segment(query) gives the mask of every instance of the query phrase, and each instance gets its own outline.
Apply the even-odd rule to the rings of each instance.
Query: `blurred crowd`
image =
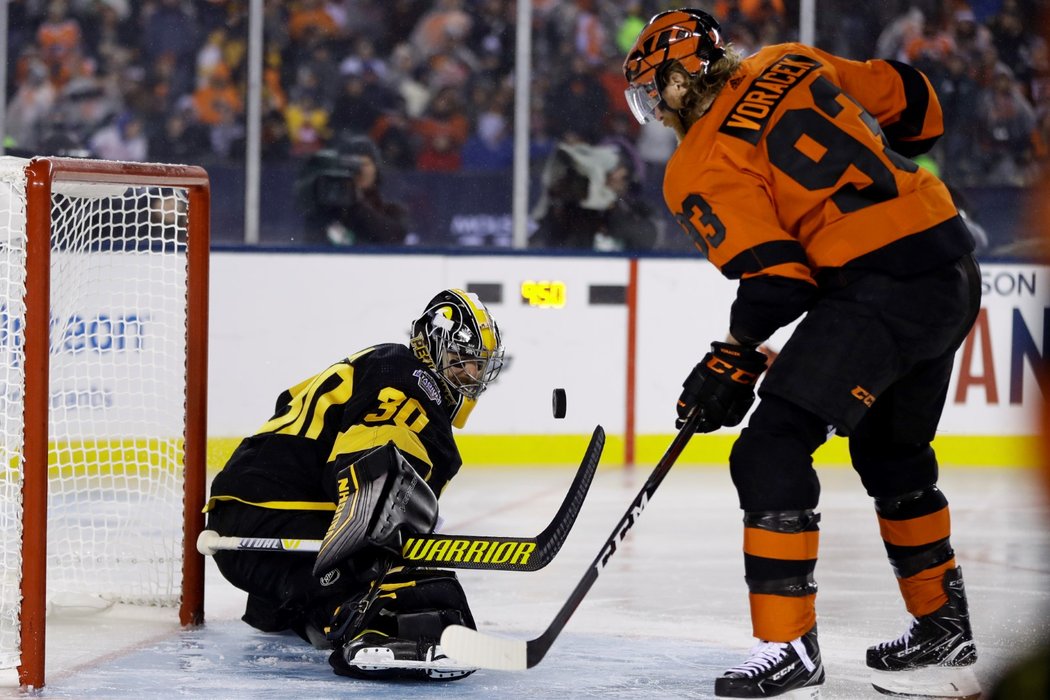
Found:
[[[302,160],[364,136],[373,143],[383,168],[442,173],[508,171],[513,160],[514,68],[516,2],[508,0],[265,0],[261,156],[270,161]],[[248,0],[8,0],[7,152],[87,155],[104,159],[195,163],[236,162],[244,158]],[[947,132],[926,164],[955,186],[1028,185],[1050,161],[1050,62],[1045,44],[1032,29],[1040,0],[922,0],[870,3],[824,0],[818,3],[818,46],[852,58],[886,57],[909,62],[926,71],[943,101]],[[658,124],[639,127],[626,111],[621,70],[623,56],[649,15],[683,3],[646,0],[533,0],[530,159],[541,166],[553,159],[572,166],[583,152],[582,173],[595,163],[607,163],[608,189],[620,204],[648,178],[658,178],[675,141],[672,133]],[[798,39],[798,0],[718,0],[692,3],[721,18],[728,39],[746,55],[769,43]],[[539,219],[557,209],[557,202],[546,201],[535,214]]]

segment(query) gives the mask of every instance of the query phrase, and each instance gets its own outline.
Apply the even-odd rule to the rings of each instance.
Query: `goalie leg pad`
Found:
[[[438,511],[437,496],[392,442],[365,455],[340,471],[336,477],[339,497],[336,509],[313,567],[314,576],[319,576],[336,567],[368,545],[398,550],[401,532],[416,534],[432,532],[436,524]]]
[[[412,571],[393,574],[383,583],[371,609],[358,616],[349,624],[345,612],[341,624],[333,623],[331,635],[343,640],[328,659],[336,674],[358,678],[387,679],[457,680],[473,673],[475,669],[465,668],[446,658],[439,644],[441,633],[448,625],[476,626],[461,586],[453,573],[444,571]],[[352,609],[354,600],[343,608]]]

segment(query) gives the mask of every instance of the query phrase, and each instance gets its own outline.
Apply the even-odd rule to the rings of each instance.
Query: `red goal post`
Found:
[[[203,559],[194,546],[203,524],[206,472],[206,410],[210,188],[207,173],[201,167],[59,158],[0,159],[0,440],[0,507],[21,537],[4,545],[5,581],[0,590],[0,655],[17,659],[19,682],[25,688],[40,688],[44,682],[45,617],[51,596],[67,592],[94,596],[107,602],[178,606],[181,625],[203,622]],[[10,592],[11,559],[20,559],[18,594]]]

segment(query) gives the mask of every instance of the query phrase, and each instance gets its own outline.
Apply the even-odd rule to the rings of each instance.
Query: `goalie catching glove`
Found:
[[[760,375],[766,368],[766,355],[747,347],[714,341],[709,352],[692,370],[683,384],[683,390],[678,401],[676,427],[681,429],[694,406],[701,412],[702,416],[697,426],[697,432],[707,433],[724,426],[735,426],[741,422],[755,400],[754,387]]]

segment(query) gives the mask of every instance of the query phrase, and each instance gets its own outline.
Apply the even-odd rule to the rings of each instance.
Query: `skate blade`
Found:
[[[873,670],[871,674],[871,682],[875,690],[885,695],[909,697],[957,698],[963,700],[980,700],[981,690],[972,667],[927,667],[909,671],[894,672]]]
[[[821,696],[820,686],[808,686],[790,691],[777,697],[783,700],[820,700]]]
[[[390,649],[383,647],[363,647],[356,652],[352,658],[347,659],[347,663],[361,671],[374,671],[403,669],[408,670],[419,670],[425,672],[428,677],[439,679],[453,678],[471,674],[476,669],[466,668],[457,662],[442,656],[432,660],[409,660],[397,659]]]

